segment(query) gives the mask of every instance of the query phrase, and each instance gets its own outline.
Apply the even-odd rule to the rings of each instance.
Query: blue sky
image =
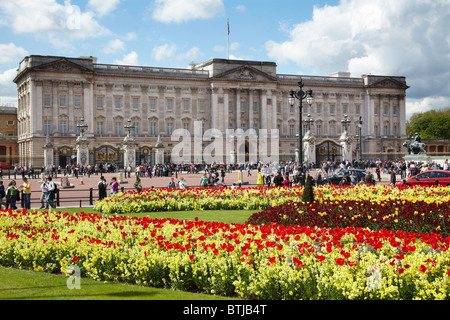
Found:
[[[192,61],[199,62],[214,58],[227,58],[227,17],[230,24],[229,47],[230,59],[273,61],[278,65],[278,73],[291,74],[326,75],[338,71],[348,71],[355,77],[367,74],[406,76],[410,88],[407,93],[407,114],[450,106],[450,10],[450,0],[331,0],[325,1],[295,0],[61,0],[0,0],[0,103],[15,103],[15,86],[12,81],[19,63],[26,55],[96,56],[99,63],[140,65],[162,67],[186,68]]]

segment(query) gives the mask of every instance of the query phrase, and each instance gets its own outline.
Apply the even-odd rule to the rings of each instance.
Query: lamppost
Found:
[[[362,116],[359,117],[358,126],[357,124],[359,131],[358,129],[359,139],[359,158],[360,164],[362,161],[362,124],[363,126]]]
[[[303,186],[305,183],[305,175],[303,167],[303,145],[302,138],[303,138],[302,121],[303,101],[305,98],[310,107],[314,101],[313,94],[312,90],[303,91],[304,84],[301,78],[298,83],[299,89],[298,91],[291,90],[290,95],[288,101],[290,106],[294,106],[295,102],[295,98],[299,100],[299,135],[298,140],[299,159],[298,164],[300,176],[300,182]]]

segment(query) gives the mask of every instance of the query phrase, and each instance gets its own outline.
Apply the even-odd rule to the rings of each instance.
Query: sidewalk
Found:
[[[100,175],[80,176],[77,178],[70,176],[68,178],[71,187],[67,188],[62,188],[62,173],[58,177],[53,179],[58,185],[60,193],[60,204],[59,208],[80,207],[91,207],[90,203],[91,187],[92,189],[92,196],[94,205],[97,198],[97,185],[100,179]],[[141,185],[145,188],[166,188],[172,177],[141,177]],[[193,174],[188,174],[184,172],[172,175],[176,183],[182,176],[187,183],[187,187],[200,187],[200,179],[204,172]],[[31,196],[31,208],[39,208],[40,204],[41,188],[40,190],[41,178],[36,179],[30,179],[32,195]],[[242,171],[242,187],[255,187],[257,182],[258,174],[258,170],[252,170],[249,177],[247,171]],[[238,171],[226,173],[224,185],[231,186],[238,183],[239,175]],[[136,179],[133,173],[130,178],[122,178],[119,189],[123,187],[125,191],[133,189]],[[103,174],[108,184],[108,195],[109,193],[109,183],[112,177],[118,177],[118,173],[105,173]],[[384,185],[389,184],[390,177],[389,174],[382,174],[382,181],[375,183]],[[23,181],[21,176],[17,176],[16,183],[17,187],[21,186]],[[7,179],[3,178],[2,180],[6,190],[9,183],[12,179]],[[312,170],[308,173],[315,178],[317,170]],[[376,177],[375,170],[368,170]],[[397,181],[400,181],[400,176],[397,176]],[[221,179],[219,176],[219,182],[221,185]],[[20,202],[18,206],[20,209]]]

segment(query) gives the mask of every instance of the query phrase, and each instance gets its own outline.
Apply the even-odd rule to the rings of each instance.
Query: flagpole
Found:
[[[229,20],[227,17],[227,58],[229,61],[229,35],[230,31],[229,26]]]

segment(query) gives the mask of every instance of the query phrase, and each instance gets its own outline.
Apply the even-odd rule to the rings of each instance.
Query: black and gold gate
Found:
[[[153,151],[152,153],[152,148],[147,146],[144,146],[136,150],[136,164],[139,165],[153,165],[155,162],[155,155]]]
[[[123,168],[124,162],[124,157],[122,149],[107,145],[104,145],[97,148],[94,148],[91,152],[91,156],[90,163],[94,165],[100,166],[100,165],[104,166],[110,164],[115,166],[119,166],[119,168]]]
[[[340,145],[335,142],[331,140],[326,140],[317,145],[316,150],[316,162],[319,163],[323,161],[331,161],[338,162],[342,161],[342,148]]]

